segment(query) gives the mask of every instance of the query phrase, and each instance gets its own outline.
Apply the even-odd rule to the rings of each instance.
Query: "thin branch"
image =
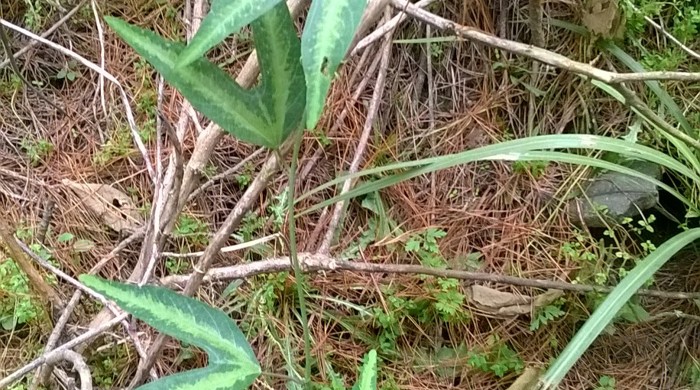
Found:
[[[299,253],[300,264],[305,272],[315,272],[346,271],[366,273],[405,274],[423,275],[472,281],[477,281],[546,289],[556,289],[582,293],[589,292],[610,293],[615,287],[579,284],[541,279],[533,279],[488,273],[432,268],[416,265],[390,264],[380,264],[343,260],[321,254]],[[257,275],[290,271],[292,266],[289,257],[277,257],[233,266],[210,269],[203,280],[209,282],[249,278]],[[657,290],[639,289],[636,295],[650,296],[669,299],[684,299],[692,300],[700,298],[700,293],[670,292]],[[168,276],[161,279],[162,284],[171,288],[182,286],[197,273],[187,275]]]
[[[633,81],[664,80],[696,81],[700,80],[700,72],[672,72],[662,71],[631,73],[619,73],[606,71],[581,62],[572,60],[567,57],[557,53],[530,45],[504,39],[485,33],[474,28],[464,26],[419,8],[405,0],[391,0],[393,6],[399,10],[403,10],[408,14],[417,19],[430,24],[441,30],[445,30],[465,39],[516,54],[528,57],[549,65],[560,68],[611,84],[616,84]]]
[[[228,246],[221,248],[220,253],[227,253],[231,252],[238,251],[249,248],[277,239],[281,237],[281,233],[277,233],[260,238],[246,242],[240,244]],[[162,253],[162,256],[166,257],[177,258],[200,257],[206,253],[203,251],[199,252],[181,253],[167,252]]]
[[[254,152],[247,156],[234,166],[221,173],[216,175],[212,177],[191,193],[188,198],[188,201],[191,201],[202,193],[208,188],[217,182],[234,174],[238,172],[249,162],[253,160],[262,154],[266,150],[263,148],[259,148]]]
[[[406,13],[401,12],[366,36],[359,41],[356,46],[351,52],[351,56],[356,55],[361,50],[369,46],[387,34],[394,31],[397,26],[404,21],[407,17]],[[414,4],[416,7],[425,8],[434,2],[436,0],[421,0]]]
[[[15,238],[12,230],[5,220],[0,217],[0,240],[4,242],[8,250],[11,257],[20,269],[29,279],[31,288],[39,295],[41,302],[54,304],[54,310],[60,310],[66,305],[60,298],[56,290],[45,281],[41,273],[37,270],[29,259],[25,254]],[[52,316],[52,310],[48,307],[47,313]]]
[[[43,354],[34,360],[1,380],[0,381],[0,389],[4,389],[13,383],[19,380],[25,375],[38,367],[49,362],[54,362],[58,359],[63,356],[64,351],[70,350],[80,344],[98,336],[119,323],[128,317],[129,313],[124,313],[102,324],[98,327],[90,330],[83,334],[64,344],[49,352]]]
[[[64,350],[59,353],[51,356],[51,360],[47,360],[47,364],[53,365],[61,361],[67,361],[73,363],[73,369],[78,372],[81,383],[80,390],[92,390],[93,388],[90,370],[83,357],[79,354],[71,350]]]

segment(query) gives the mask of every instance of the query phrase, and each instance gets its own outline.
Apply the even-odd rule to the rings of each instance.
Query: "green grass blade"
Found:
[[[277,145],[281,145],[291,133],[300,126],[304,113],[306,94],[306,87],[303,69],[300,60],[301,46],[296,29],[286,4],[282,2],[251,24],[261,70],[262,82],[262,98],[268,112],[270,125],[268,129]]]
[[[678,122],[686,133],[695,137],[692,127],[685,117],[682,111],[673,99],[657,80],[646,80],[645,83]],[[611,41],[601,41],[599,44],[602,49],[606,50],[614,56],[634,72],[643,72],[647,71],[641,64]],[[549,24],[583,35],[589,35],[586,28],[566,21],[555,19],[548,19]]]
[[[302,63],[305,71],[307,90],[307,112],[306,127],[310,129],[314,128],[321,115],[324,106],[327,93],[336,70],[343,59],[353,38],[367,4],[367,0],[317,0],[312,2],[302,37]]]
[[[533,155],[535,151],[555,149],[588,149],[615,152],[628,157],[646,160],[676,171],[694,180],[700,180],[700,177],[681,163],[660,152],[645,146],[607,137],[588,135],[545,135],[499,143],[455,154],[387,165],[387,166],[364,170],[354,174],[344,175],[313,189],[299,197],[298,202],[318,192],[338,184],[346,180],[397,170],[409,170],[387,176],[375,181],[362,184],[346,193],[315,205],[300,214],[303,215],[339,201],[348,199],[383,189],[409,179],[425,174],[471,162],[489,160],[502,160],[515,161],[520,159],[567,160],[567,162],[578,163],[570,160],[575,156],[580,162],[608,169],[614,169],[632,174],[627,168],[614,164],[610,164],[597,160],[564,153],[552,154],[550,158],[543,158],[547,155]],[[685,198],[680,198],[686,202]]]
[[[563,378],[620,310],[643,284],[653,276],[655,272],[675,254],[689,244],[700,238],[700,227],[679,234],[664,243],[631,270],[607,297],[586,322],[541,379],[540,384],[543,389],[555,389]]]
[[[178,55],[185,49],[183,44],[167,40],[150,31],[131,25],[117,18],[105,17],[105,21],[139,54],[149,62],[168,82],[180,91],[196,109],[230,133],[243,141],[272,148],[278,146],[277,138],[269,131],[266,119],[268,115],[257,94],[243,89],[226,73],[208,60],[201,58],[186,66],[176,66]]]
[[[80,275],[80,281],[114,301],[123,309],[164,333],[185,342],[199,347],[208,353],[209,361],[208,370],[196,371],[168,380],[171,386],[164,387],[156,386],[154,381],[152,388],[223,389],[247,388],[261,372],[259,364],[250,346],[242,333],[233,321],[223,312],[192,298],[183,296],[163,287],[149,286],[140,287],[133,285],[109,281],[90,275]],[[176,386],[173,381],[182,378],[197,382],[199,387],[192,387],[187,383],[180,383]],[[228,383],[232,386],[221,385]]]
[[[282,0],[214,0],[211,5],[211,9],[209,13],[202,22],[201,26],[187,47],[179,56],[177,60],[177,66],[186,66],[193,63],[199,58],[203,57],[206,52],[222,41],[229,35],[238,31],[244,26],[252,22],[264,14]]]
[[[673,99],[657,80],[648,80],[644,81],[647,86],[657,97],[661,103],[665,106],[687,134],[695,136],[692,127],[685,117],[682,111]],[[609,52],[628,67],[631,71],[640,73],[648,71],[642,65],[612,42],[606,41],[601,43],[601,47]]]

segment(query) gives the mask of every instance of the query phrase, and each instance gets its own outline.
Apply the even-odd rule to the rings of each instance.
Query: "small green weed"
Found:
[[[513,163],[513,169],[515,173],[520,174],[527,174],[531,175],[534,179],[538,179],[544,176],[549,165],[548,161],[517,161]]]
[[[42,138],[34,139],[26,138],[21,141],[21,146],[33,166],[38,166],[44,159],[48,157],[53,150],[54,146],[49,140]]]
[[[125,362],[128,357],[128,352],[124,349],[120,343],[114,347],[91,356],[89,363],[91,370],[93,381],[96,388],[104,389],[115,388],[115,382],[120,377],[121,371]]]
[[[276,196],[275,196],[273,200],[268,207],[268,211],[271,213],[272,222],[275,227],[275,229],[280,230],[285,220],[287,207],[288,191],[287,187],[283,192]]]
[[[180,215],[173,231],[173,236],[179,238],[184,239],[185,244],[188,248],[195,247],[200,247],[206,245],[208,242],[208,236],[209,228],[207,223],[194,216],[183,213]]]
[[[235,176],[236,181],[240,187],[245,188],[252,182],[254,174],[254,165],[251,163],[246,163],[243,168],[241,173]]]
[[[688,363],[684,365],[683,376],[685,379],[692,387],[694,389],[700,388],[700,362],[693,357]]]
[[[0,265],[0,291],[4,291],[0,300],[0,326],[6,330],[11,330],[20,325],[32,322],[40,318],[42,314],[40,305],[32,295],[28,281],[26,277],[12,259],[6,259]]]
[[[81,75],[76,71],[77,66],[77,62],[74,60],[69,60],[58,72],[55,77],[58,80],[64,80],[73,81]]]
[[[111,137],[93,157],[93,162],[99,166],[105,166],[111,163],[113,160],[130,156],[135,150],[133,146],[130,130],[125,126],[120,126]]]
[[[613,378],[609,376],[601,376],[598,381],[598,386],[593,390],[615,390],[616,388],[616,380]]]
[[[524,368],[524,363],[518,354],[496,336],[490,336],[488,343],[489,347],[485,350],[479,349],[475,349],[468,352],[468,356],[467,363],[473,368],[488,373],[492,373],[498,377],[502,377],[511,372],[520,373]]]
[[[13,330],[16,326],[34,322],[41,319],[44,314],[40,303],[33,294],[28,280],[26,276],[17,265],[15,261],[9,257],[0,262],[0,291],[4,292],[0,296],[0,326],[6,330]],[[44,247],[38,244],[33,244],[29,247],[37,255],[55,265],[56,264],[51,255]],[[16,232],[18,237],[24,237],[31,236],[31,232],[23,229]],[[56,284],[57,281],[55,275],[46,275],[45,280],[51,284]]]
[[[189,267],[189,263],[181,258],[172,258],[168,257],[165,262],[165,267],[169,274],[181,274],[185,272]]]
[[[253,240],[256,236],[259,231],[264,227],[265,223],[265,219],[256,213],[252,212],[248,212],[242,221],[239,229],[237,233],[241,237],[243,242],[247,242]]]
[[[427,288],[434,302],[433,308],[441,319],[447,322],[461,321],[469,318],[468,313],[462,308],[466,297],[461,292],[459,281],[455,279],[431,278],[431,281],[427,284]],[[447,263],[440,252],[438,244],[439,239],[445,237],[446,232],[442,230],[433,228],[429,228],[419,235],[415,235],[407,241],[404,248],[406,252],[415,254],[422,265],[432,268],[437,268],[441,269],[447,267]]]
[[[45,11],[43,7],[46,1],[40,0],[24,0],[26,8],[24,16],[24,21],[26,28],[34,32],[38,31],[42,28],[44,19],[47,15],[43,12]]]
[[[560,299],[555,302],[538,309],[533,316],[531,321],[530,328],[531,331],[535,331],[546,325],[550,322],[566,314],[567,313],[561,309],[564,303],[564,299]]]
[[[21,90],[23,85],[21,80],[16,74],[12,73],[7,78],[3,77],[0,78],[0,95],[5,96],[10,96],[16,92]]]

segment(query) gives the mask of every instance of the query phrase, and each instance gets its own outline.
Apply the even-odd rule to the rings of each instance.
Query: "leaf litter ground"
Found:
[[[556,201],[575,189],[586,173],[568,166],[519,167],[509,163],[481,163],[449,169],[399,184],[370,199],[352,201],[334,252],[365,261],[400,264],[425,262],[427,258],[405,250],[406,242],[432,229],[447,233],[437,241],[437,251],[450,267],[541,279],[570,280],[607,267],[593,260],[593,267],[561,249],[578,242],[577,252],[600,255],[596,240],[572,228]],[[379,348],[383,361],[380,379],[387,387],[444,389],[453,388],[504,389],[518,377],[516,366],[540,366],[556,356],[591,309],[586,296],[565,294],[564,315],[532,332],[529,315],[500,317],[467,300],[456,309],[458,317],[420,317],[404,305],[433,305],[438,298],[433,281],[418,276],[341,274],[327,273],[312,277],[310,303],[317,379],[329,382],[334,372],[346,377],[349,384],[367,348]],[[56,52],[38,46],[20,60],[26,78],[44,82],[44,91],[70,111],[66,118],[21,87],[12,86],[9,68],[1,70],[0,206],[10,220],[36,234],[47,202],[55,203],[46,243],[58,265],[75,276],[88,270],[122,238],[86,209],[62,181],[109,184],[128,195],[145,214],[152,196],[150,183],[139,154],[130,143],[123,109],[110,85],[106,86],[106,111],[101,108],[98,76],[82,68],[73,81],[57,77],[69,60]],[[364,162],[364,167],[451,153],[528,135],[529,102],[532,90],[542,91],[533,113],[539,134],[576,132],[622,135],[631,116],[624,108],[597,93],[574,75],[551,70],[529,86],[529,61],[465,42],[394,45],[383,102]],[[696,313],[693,302],[647,298],[637,302],[650,314],[645,322],[617,324],[610,334],[602,335],[567,378],[564,389],[595,388],[602,376],[614,377],[619,389],[683,388],[683,371],[698,353],[697,319],[668,315],[675,312]],[[301,362],[301,332],[294,313],[295,302],[291,275],[258,276],[237,286],[206,285],[198,297],[225,310],[241,322],[265,370],[285,375],[288,358]],[[362,77],[377,77],[367,70],[374,58],[349,60],[334,86],[319,129],[337,128],[332,134],[308,133],[302,148],[300,192],[306,191],[347,170],[363,126],[371,90],[364,91],[356,103],[351,100]],[[188,207],[168,251],[203,251],[207,232],[220,225],[264,160],[265,152],[237,172],[203,191]],[[108,30],[105,36],[105,65],[131,92],[138,122],[154,159],[156,75]],[[529,38],[522,10],[514,5],[502,19],[491,17],[500,13],[481,1],[467,6],[455,0],[437,5],[433,11],[462,24],[526,43]],[[139,360],[120,329],[105,337],[100,350],[90,352],[96,383],[106,388],[125,385]],[[52,324],[36,320],[13,332],[0,334],[2,376],[36,356]],[[175,38],[182,30],[176,6],[135,1],[103,6],[105,11]],[[88,8],[70,19],[51,39],[92,59],[100,58],[99,35]],[[284,190],[286,179],[280,175],[259,200],[258,215],[249,216],[238,235],[256,237],[275,232],[276,197]],[[656,287],[670,291],[699,291],[694,256],[690,253],[669,264],[656,279]],[[170,342],[157,369],[161,375],[204,365],[207,358],[199,351]],[[222,173],[255,151],[252,147],[227,138],[218,145],[205,175]],[[546,34],[547,48],[579,60],[586,56],[586,41],[571,33],[551,27]],[[252,46],[246,33],[210,55],[234,74],[241,68]],[[327,223],[320,211],[299,221],[299,242],[306,252],[316,249]],[[138,258],[139,245],[131,245],[103,269],[101,276],[124,280]],[[221,255],[216,265],[228,265],[278,254],[281,248],[272,246],[249,252]],[[182,98],[166,86],[160,113],[174,123]],[[168,261],[157,268],[157,276],[192,271],[189,260]],[[425,26],[408,21],[394,38],[409,39],[425,36]],[[546,10],[551,18],[575,20],[575,8],[551,3]],[[86,301],[76,312],[70,324],[85,325],[98,308]],[[514,286],[487,285],[515,296],[534,297],[544,291]],[[22,24],[22,6],[2,4],[4,17]],[[183,148],[186,158],[192,153],[197,130],[190,127]],[[468,283],[448,288],[453,299],[468,295]],[[282,388],[281,379],[265,378],[256,388]],[[69,232],[83,244],[80,248],[57,238]],[[304,208],[333,194],[326,191],[300,205]],[[73,292],[67,285],[60,286],[66,297]],[[46,16],[41,32],[56,16]],[[15,50],[27,43],[15,38]],[[146,338],[153,337],[152,330],[143,327]],[[337,118],[344,109],[347,113],[341,122]]]

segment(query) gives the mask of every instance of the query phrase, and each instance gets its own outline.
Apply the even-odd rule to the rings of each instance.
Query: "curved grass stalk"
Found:
[[[679,234],[670,239],[660,246],[629,272],[607,297],[581,328],[540,380],[540,389],[555,389],[564,377],[621,309],[644,283],[652,277],[654,273],[674,255],[684,247],[700,238],[700,227]]]

